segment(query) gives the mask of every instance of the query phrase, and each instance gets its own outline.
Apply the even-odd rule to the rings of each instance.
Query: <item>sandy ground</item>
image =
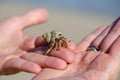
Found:
[[[94,13],[82,12],[82,11],[78,13],[74,12],[61,10],[53,8],[45,7],[48,11],[49,15],[49,20],[44,24],[35,26],[25,30],[24,33],[31,35],[39,35],[45,32],[51,31],[52,30],[56,30],[60,31],[65,34],[65,36],[69,37],[70,38],[77,44],[79,41],[93,30],[98,27],[103,25],[107,25],[111,23],[116,17],[111,17],[104,15],[99,15]],[[0,20],[1,20],[10,16],[22,14],[23,13],[30,9],[31,9],[36,6],[31,6],[15,4],[14,5],[12,4],[7,3],[5,4],[0,4]],[[5,76],[0,76],[0,80],[29,80],[34,76],[33,74],[25,73],[21,72],[23,73],[15,74],[17,75]]]

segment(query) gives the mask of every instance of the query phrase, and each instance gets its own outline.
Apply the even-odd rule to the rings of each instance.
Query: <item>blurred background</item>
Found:
[[[46,23],[39,25],[37,25],[28,29],[24,30],[25,35],[26,34],[33,35],[37,36],[49,31],[54,30],[60,31],[66,36],[73,40],[76,44],[83,38],[93,30],[98,27],[111,24],[119,15],[120,17],[120,0],[0,0],[0,20],[2,20],[8,17],[22,14],[31,9],[41,7],[41,8],[45,8],[48,11],[49,15],[49,19]],[[22,72],[20,73],[15,75],[5,76],[0,76],[0,80],[30,80],[34,75],[35,74],[26,73]],[[120,80],[119,78],[118,80]]]

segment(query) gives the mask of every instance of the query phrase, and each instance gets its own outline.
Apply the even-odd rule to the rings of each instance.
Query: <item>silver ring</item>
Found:
[[[89,46],[87,49],[87,51],[99,51],[100,49],[98,47],[94,46]]]

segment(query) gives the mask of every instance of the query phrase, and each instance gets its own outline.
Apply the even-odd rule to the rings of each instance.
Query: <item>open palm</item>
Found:
[[[44,69],[41,73],[34,77],[33,80],[43,80],[47,79],[54,80],[115,80],[119,71],[120,60],[120,53],[119,55],[120,46],[119,48],[120,42],[119,44],[120,40],[119,36],[120,30],[120,21],[118,18],[113,24],[113,26],[109,27],[103,27],[99,28],[89,35],[82,41],[80,42],[75,51],[76,55],[76,57],[75,61],[71,64],[69,64],[67,68],[64,70],[57,70],[48,68]],[[84,51],[90,46],[88,45],[93,45],[99,47],[100,49],[100,51]],[[114,24],[115,22],[115,26]]]

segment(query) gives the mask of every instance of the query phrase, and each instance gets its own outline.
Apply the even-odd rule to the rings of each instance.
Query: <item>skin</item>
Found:
[[[32,80],[47,80],[45,79],[54,80],[116,80],[116,78],[120,69],[120,53],[119,55],[120,49],[120,36],[119,38],[120,32],[120,18],[118,18],[113,24],[108,27],[107,26],[101,27],[94,31],[81,41],[78,45],[75,51],[76,55],[75,57],[75,61],[73,63],[68,65],[68,67],[64,70],[57,70],[48,68],[44,69],[41,73],[35,76]],[[90,45],[94,45],[100,48],[100,51],[85,51],[89,46]]]
[[[74,55],[72,51],[71,50],[75,49],[75,45],[74,47],[69,47],[68,49],[64,48],[63,48],[59,51],[57,53],[55,56],[56,57],[51,57],[43,55],[42,56],[43,52],[42,51],[36,52],[30,51],[32,48],[32,50],[38,48],[38,46],[42,46],[47,45],[41,36],[30,36],[25,34],[24,35],[22,31],[26,28],[28,28],[28,27],[36,24],[40,24],[46,21],[48,17],[47,12],[43,9],[41,9],[37,8],[39,9],[34,9],[22,15],[18,16],[11,17],[0,22],[0,58],[0,75],[7,74],[11,74],[16,73],[20,71],[30,72],[33,73],[37,74],[40,73],[43,68],[47,67],[57,69],[65,69],[67,65],[67,63],[69,63],[73,62],[74,58]],[[60,54],[58,54],[62,52],[65,54],[64,56]],[[74,45],[72,42],[69,44]],[[69,57],[69,58],[67,57],[68,55]],[[30,58],[31,60],[31,61],[29,60]],[[68,54],[69,53],[71,54]]]
[[[69,79],[80,80],[114,80],[116,77],[118,73],[119,69],[120,58],[119,51],[120,53],[119,44],[120,22],[117,21],[117,25],[112,26],[112,29],[104,27],[98,29],[91,34],[82,41],[79,44],[75,50],[75,46],[71,41],[68,49],[64,48],[61,48],[61,50],[56,52],[55,57],[44,56],[40,54],[44,53],[42,51],[32,52],[28,52],[28,50],[35,48],[39,46],[41,46],[45,45],[44,40],[40,37],[35,37],[26,35],[22,33],[22,30],[28,27],[29,26],[36,24],[41,23],[47,20],[47,14],[45,10],[41,9],[35,9],[21,16],[13,17],[12,17],[1,22],[0,23],[0,38],[1,36],[0,43],[0,70],[0,74],[9,74],[14,73],[18,71],[24,71],[36,73],[36,74],[39,73],[39,74],[34,77],[33,80],[40,80],[40,79],[44,80],[45,78],[55,80],[71,80]],[[91,43],[92,44],[99,46],[102,52],[93,52],[89,51],[87,52],[85,51]],[[76,58],[74,61],[74,56],[73,52],[74,50],[76,54]],[[66,63],[73,63],[68,65],[68,67],[67,67]],[[40,72],[42,68],[40,67],[44,68],[41,73]],[[55,70],[57,69],[66,69],[64,70]],[[110,40],[109,42],[107,41]],[[85,67],[82,66],[84,65]],[[57,79],[52,79],[55,78]]]

